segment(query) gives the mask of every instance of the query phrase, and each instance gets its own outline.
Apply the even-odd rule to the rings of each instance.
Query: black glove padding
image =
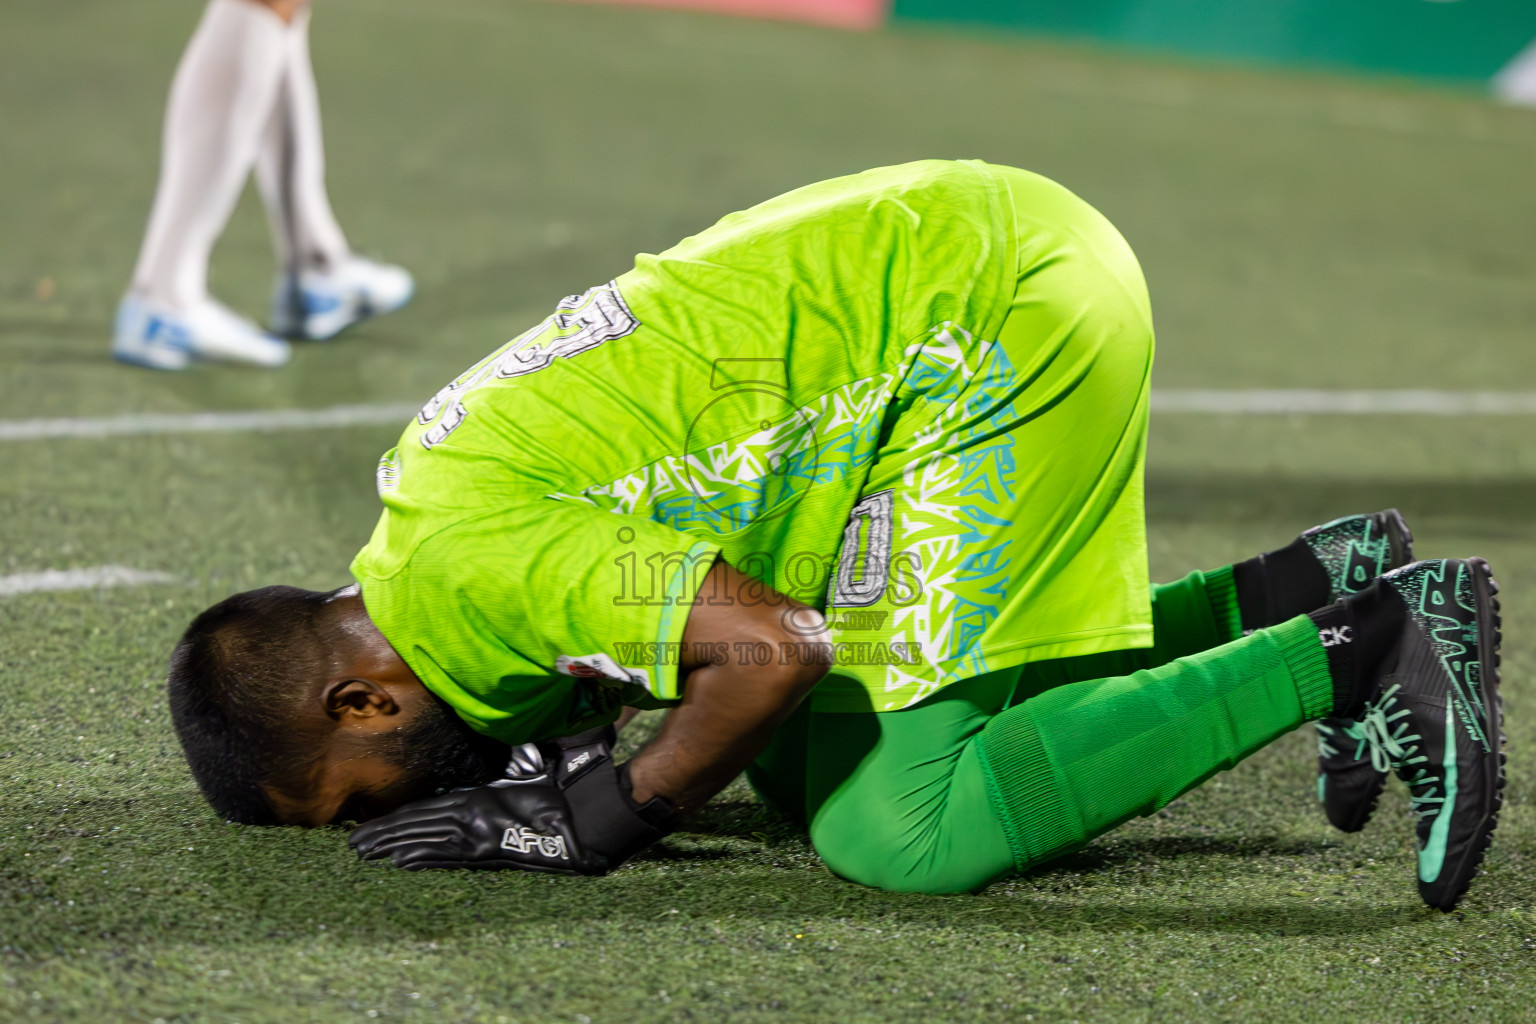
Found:
[[[516,869],[600,875],[669,831],[675,808],[661,796],[636,806],[631,796],[627,769],[612,762],[613,729],[605,729],[516,749],[505,780],[411,803],[355,829],[349,841],[362,859],[389,858],[397,867],[413,870],[431,868]]]
[[[573,873],[597,873],[572,831],[569,804],[559,788],[547,782],[517,785],[498,784],[458,791],[404,805],[390,814],[365,823],[353,832],[349,842],[362,859],[390,858],[397,867],[412,870],[432,868],[519,869]]]

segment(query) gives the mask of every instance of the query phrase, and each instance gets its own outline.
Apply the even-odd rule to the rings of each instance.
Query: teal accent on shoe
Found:
[[[1323,568],[1330,582],[1331,598],[1336,599],[1362,590],[1377,576],[1391,567],[1391,548],[1382,518],[1384,513],[1343,517],[1306,531],[1301,536]]]
[[[1326,800],[1325,793],[1326,777],[1320,773],[1317,779],[1317,796],[1319,801],[1322,802]]]
[[[1314,723],[1318,748],[1318,757],[1324,759],[1336,756],[1341,752],[1332,745],[1336,732],[1335,728],[1321,721]],[[1345,734],[1351,738],[1359,739],[1346,729]],[[1320,777],[1319,783],[1320,789],[1323,783]]]
[[[1453,809],[1443,806],[1431,828],[1429,839],[1419,856],[1419,877],[1422,882],[1431,883],[1437,880],[1443,867]],[[1445,766],[1445,790],[1448,801],[1454,801],[1456,793],[1458,768],[1456,755],[1455,717],[1452,700],[1446,707]]]

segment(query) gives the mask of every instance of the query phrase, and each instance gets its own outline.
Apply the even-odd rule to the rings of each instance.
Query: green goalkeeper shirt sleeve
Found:
[[[618,515],[573,502],[537,498],[482,515],[460,519],[416,544],[396,565],[362,554],[352,566],[370,616],[422,682],[476,730],[510,744],[567,734],[615,719],[622,705],[653,705],[679,698],[678,662],[689,609],[720,548],[717,544],[642,517]]]

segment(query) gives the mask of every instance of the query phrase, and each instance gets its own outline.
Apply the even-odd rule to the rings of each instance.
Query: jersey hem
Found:
[[[813,692],[811,700],[812,711],[819,713],[886,713],[904,710],[922,701],[930,700],[952,685],[978,676],[1021,666],[1031,662],[1090,655],[1119,650],[1149,648],[1155,643],[1152,624],[1136,624],[1054,634],[1011,643],[980,648],[960,661],[966,666],[931,692],[914,695],[900,706],[878,707],[882,694],[866,688],[845,688],[824,692]]]

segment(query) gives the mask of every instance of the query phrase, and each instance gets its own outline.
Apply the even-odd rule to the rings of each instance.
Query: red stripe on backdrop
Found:
[[[707,11],[750,17],[806,22],[845,29],[871,30],[885,23],[891,0],[585,0],[595,2]]]

